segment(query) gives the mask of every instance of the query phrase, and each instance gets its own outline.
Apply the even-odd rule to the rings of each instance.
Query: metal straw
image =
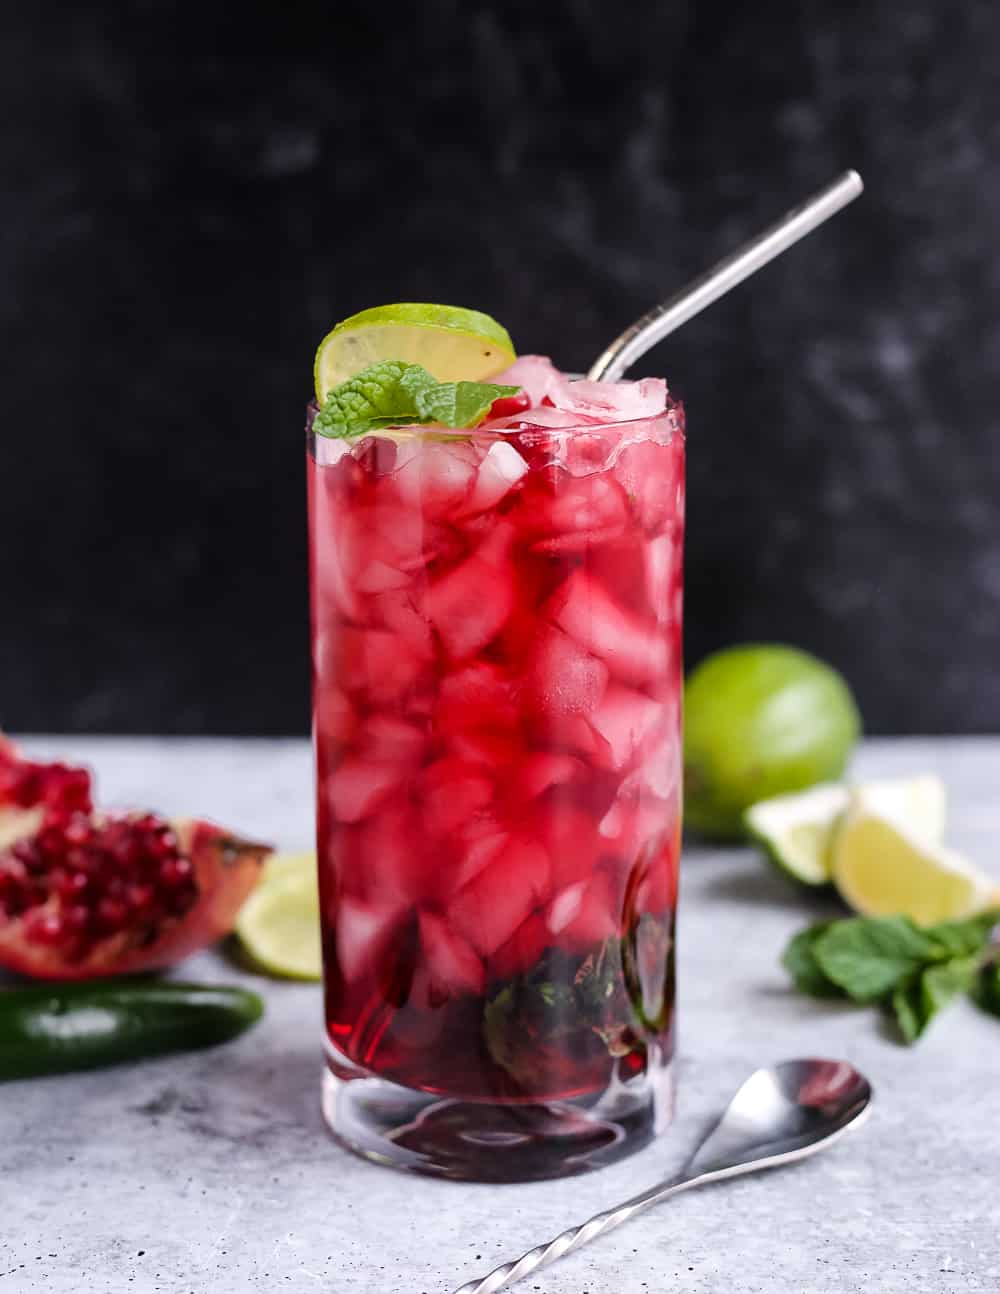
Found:
[[[847,170],[841,176],[698,277],[665,302],[650,310],[613,341],[592,366],[587,375],[592,380],[616,381],[638,359],[665,337],[815,229],[859,196],[863,190],[863,183],[857,171]]]

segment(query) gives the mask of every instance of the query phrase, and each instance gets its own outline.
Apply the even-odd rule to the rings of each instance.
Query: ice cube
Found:
[[[411,654],[424,661],[430,661],[435,657],[430,623],[418,608],[419,598],[413,591],[391,591],[370,598],[369,602],[374,622],[395,634]]]
[[[542,802],[532,817],[534,831],[550,859],[553,888],[560,888],[589,879],[596,867],[604,845],[598,835],[594,819],[582,810],[563,800],[556,799]]]
[[[561,378],[557,384],[551,384],[547,394],[557,407],[585,417],[610,422],[632,421],[653,417],[666,411],[667,395],[666,383],[661,379],[649,378],[636,381],[604,382]]]
[[[553,934],[558,935],[576,916],[580,910],[587,887],[587,882],[581,881],[566,887],[557,894],[546,910],[545,919],[547,927]]]
[[[582,424],[589,425],[588,420],[577,414],[549,406],[534,407],[526,412],[499,419],[494,423],[490,423],[490,429],[502,431],[540,429],[576,428]]]
[[[638,873],[639,879],[629,888],[634,897],[630,916],[634,919],[645,913],[659,914],[673,911],[676,906],[678,879],[678,862],[679,842],[664,834],[648,848]]]
[[[479,874],[454,896],[449,905],[449,919],[455,928],[481,955],[490,956],[512,935],[517,928],[538,906],[548,892],[550,869],[548,855],[539,844],[527,838],[512,838]]]
[[[491,445],[480,464],[470,495],[459,511],[460,516],[469,516],[484,512],[499,503],[528,471],[528,465],[513,445],[503,441],[498,441]]]
[[[427,742],[426,734],[415,725],[390,715],[374,714],[363,722],[358,733],[358,745],[366,758],[378,763],[412,766],[420,762]]]
[[[390,703],[397,700],[413,686],[425,668],[426,663],[398,634],[372,629],[363,630],[346,626],[338,636],[337,649],[337,676],[346,690],[365,692],[374,703]]]
[[[314,714],[318,739],[322,742],[340,745],[350,743],[357,726],[357,719],[353,705],[343,691],[324,676],[319,675],[315,691]]]
[[[666,718],[663,705],[646,695],[616,684],[610,684],[599,706],[590,719],[593,728],[608,743],[613,769],[624,769],[647,748],[658,727],[662,727]]]
[[[448,737],[448,752],[463,760],[478,764],[492,771],[494,778],[509,766],[522,761],[524,757],[524,747],[519,741],[488,730],[472,730],[459,730]]]
[[[602,699],[608,680],[608,670],[603,661],[583,650],[577,642],[557,629],[545,625],[538,634],[528,667],[526,685],[529,696],[543,709],[543,715],[566,715],[592,712]]]
[[[393,475],[400,497],[413,511],[413,515],[438,518],[450,515],[457,516],[467,501],[472,489],[478,465],[478,455],[475,447],[461,440],[437,441],[421,440],[419,450],[413,453]]]
[[[547,908],[544,917],[548,929],[556,938],[561,948],[584,948],[601,943],[615,933],[617,925],[610,900],[610,888],[603,873],[598,872],[591,880],[574,884],[560,891]]]
[[[497,819],[486,812],[464,824],[455,832],[455,863],[448,868],[441,887],[442,896],[448,900],[454,893],[463,888],[493,862],[510,841],[510,833],[501,827]]]
[[[406,798],[394,797],[381,805],[376,813],[357,828],[353,852],[348,863],[349,867],[360,872],[364,878],[364,895],[390,900],[409,907],[436,893],[439,859],[437,850],[428,845],[422,848],[421,823]]]
[[[520,762],[510,790],[511,801],[516,804],[536,798],[555,786],[563,786],[576,780],[585,770],[580,760],[570,755],[540,751],[527,753]]]
[[[344,759],[328,780],[327,792],[335,817],[339,822],[350,823],[358,822],[373,813],[400,785],[406,776],[406,770],[397,765],[377,763],[358,757],[351,756]]]
[[[497,949],[488,962],[489,978],[498,981],[506,981],[529,973],[535,968],[548,945],[553,942],[551,936],[541,915],[535,912],[521,923],[510,937]]]
[[[669,661],[669,647],[663,632],[655,625],[648,624],[615,603],[600,584],[585,569],[577,568],[551,598],[546,611],[554,622],[586,650],[602,659],[615,677],[627,683],[654,682],[667,668]]]
[[[494,788],[492,780],[483,773],[482,766],[455,757],[446,757],[433,763],[422,771],[419,786],[419,795],[427,830],[434,836],[446,836],[487,806],[493,798]]]
[[[494,381],[521,386],[530,396],[533,407],[547,399],[557,407],[585,417],[614,421],[648,418],[664,411],[666,407],[667,392],[666,383],[659,379],[608,383],[569,379],[554,366],[547,357],[529,355],[521,357]]]
[[[672,595],[675,585],[680,583],[680,573],[675,542],[670,534],[663,534],[644,545],[645,584],[648,604],[660,624],[671,621],[674,608]]]
[[[650,440],[642,440],[624,446],[617,455],[614,471],[630,501],[633,511],[647,534],[655,534],[668,524],[682,518],[683,492],[683,460],[678,448],[672,444],[660,444]]]
[[[447,654],[454,662],[469,659],[496,637],[506,622],[514,606],[515,592],[513,570],[509,562],[495,564],[478,555],[473,555],[429,587],[424,602],[426,611],[439,636]]]
[[[533,406],[540,405],[545,398],[563,382],[563,376],[547,357],[535,355],[525,355],[520,357],[510,366],[492,380],[499,384],[518,386],[526,392]]]
[[[536,550],[549,552],[582,551],[593,545],[610,543],[623,532],[627,518],[627,506],[623,490],[613,478],[605,474],[575,477],[557,468],[551,475],[538,474],[526,487],[522,503],[518,510],[519,523],[534,537]]]
[[[511,678],[499,666],[485,662],[478,662],[450,672],[443,677],[440,684],[439,703],[435,717],[439,729],[444,732],[464,732],[480,729],[488,729],[506,733],[517,723],[519,711]]]
[[[429,971],[433,986],[453,997],[465,992],[481,993],[485,982],[484,968],[480,959],[466,940],[457,933],[449,920],[425,909],[419,915],[419,928],[423,963]]]
[[[401,916],[405,910],[396,905],[384,901],[364,902],[345,897],[338,902],[336,912],[336,956],[341,973],[347,981],[354,981],[366,976],[377,976],[381,970],[384,958],[398,932]]]

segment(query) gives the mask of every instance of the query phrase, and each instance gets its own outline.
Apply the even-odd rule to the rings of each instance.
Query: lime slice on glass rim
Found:
[[[856,795],[836,832],[832,855],[832,876],[841,895],[849,905],[864,916],[903,915],[924,926],[970,917],[1000,906],[1000,886],[957,852],[922,840],[898,822],[874,812],[861,794]]]
[[[318,890],[315,854],[308,853],[299,855],[279,855],[269,860],[262,881],[240,910],[235,930],[244,948],[254,963],[263,971],[284,978],[315,980],[321,979],[321,949]]]
[[[744,814],[744,825],[748,836],[762,846],[769,858],[783,871],[803,884],[815,886],[828,884],[832,878],[832,852],[838,826],[851,800],[851,789],[841,784],[821,784],[802,792],[776,796],[752,805]],[[911,835],[929,845],[940,845],[945,829],[946,791],[940,779],[932,774],[907,778],[882,779],[864,783],[854,790],[855,799],[876,814],[898,824]]]
[[[322,340],[316,354],[314,372],[317,399],[321,407],[329,391],[376,362],[392,359],[421,365],[439,382],[466,381],[481,382],[507,368],[517,358],[508,332],[486,313],[460,307],[417,303],[401,303],[369,308],[341,322]]]

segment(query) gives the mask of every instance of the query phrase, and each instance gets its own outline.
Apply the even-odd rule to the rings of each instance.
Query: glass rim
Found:
[[[520,418],[516,424],[500,427],[479,426],[471,428],[451,429],[433,425],[405,424],[373,429],[344,443],[357,446],[368,437],[422,439],[432,443],[478,440],[489,442],[506,440],[524,432],[547,435],[556,440],[567,436],[606,435],[646,424],[665,422],[671,425],[671,439],[677,434],[686,439],[686,422],[683,401],[673,399],[668,393],[666,408],[659,412],[628,419],[614,419],[557,425],[534,422],[528,417]],[[313,399],[306,406],[305,434],[308,442],[337,442],[343,438],[323,436],[313,431],[313,421],[319,409]]]

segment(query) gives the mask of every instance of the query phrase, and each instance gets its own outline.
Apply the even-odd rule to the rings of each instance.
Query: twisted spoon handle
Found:
[[[453,1294],[491,1294],[512,1284],[536,1270],[553,1262],[622,1224],[647,1207],[700,1182],[702,1177],[684,1179],[669,1185],[660,1184],[617,1207],[597,1214],[581,1225],[566,1230],[546,1244],[537,1246],[516,1260],[499,1266],[483,1279],[469,1282],[457,1289]]]

